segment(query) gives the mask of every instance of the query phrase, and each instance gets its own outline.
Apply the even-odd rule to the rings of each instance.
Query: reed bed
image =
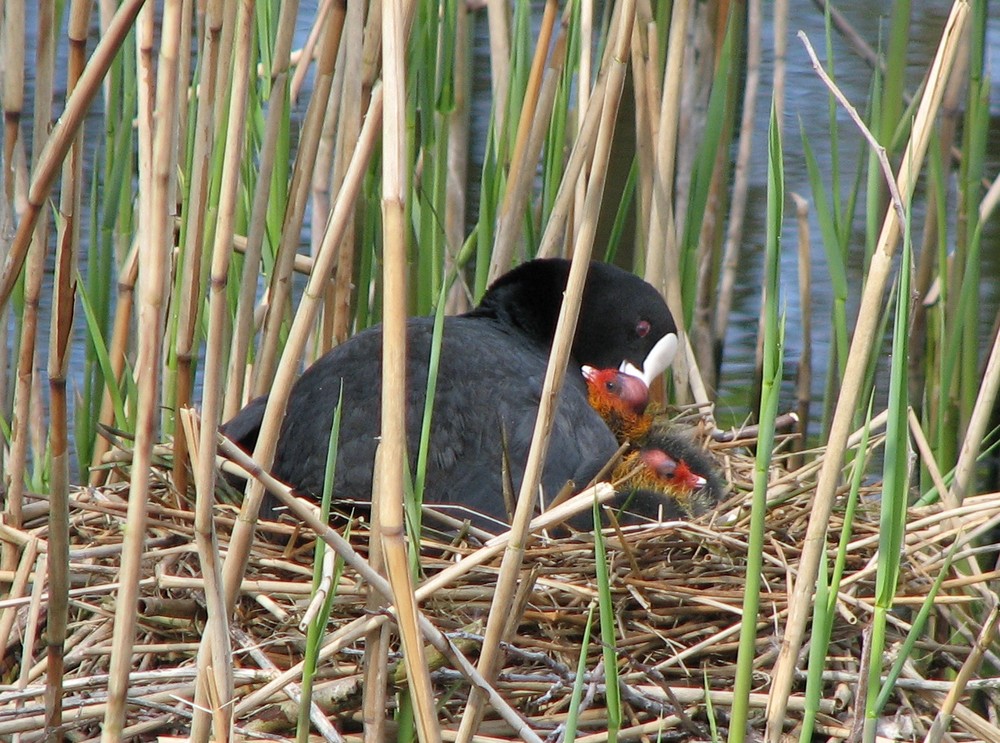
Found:
[[[922,83],[909,91],[915,48],[909,1],[888,2],[884,54],[871,48],[837,7],[818,1],[826,36],[794,37],[786,2],[492,2],[320,2],[308,12],[296,2],[40,3],[34,15],[13,0],[0,4],[4,187],[0,208],[0,641],[0,738],[137,739],[258,737],[356,739],[363,719],[370,740],[501,740],[848,739],[998,740],[995,533],[1000,505],[982,458],[996,455],[1000,320],[984,313],[984,239],[1000,198],[1000,176],[989,171],[991,120],[986,0],[955,0],[922,53]],[[585,260],[591,256],[633,269],[660,290],[685,333],[678,361],[653,396],[698,411],[688,417],[723,463],[734,499],[713,519],[590,536],[532,524],[533,475],[526,476],[511,535],[489,547],[428,532],[385,541],[362,522],[332,530],[309,506],[288,501],[296,519],[255,525],[286,399],[301,367],[356,332],[379,322],[398,337],[406,315],[462,312],[478,300],[490,280],[520,260],[553,254],[576,259],[545,389],[559,389]],[[738,402],[713,406],[746,276],[761,276],[756,370]],[[220,485],[217,426],[262,392],[270,395],[245,494]],[[799,131],[788,124],[787,79],[793,43],[806,47],[830,97],[812,102]],[[382,526],[402,534],[400,426],[384,431]],[[749,251],[743,230],[755,205],[753,145],[769,98],[763,252]],[[845,46],[871,66],[870,90],[847,96],[837,82]],[[399,415],[397,343],[389,347],[385,422]],[[792,194],[784,176],[792,143],[799,144],[809,186]],[[527,472],[537,471],[546,447],[543,408]],[[821,329],[830,331],[826,369],[813,369]],[[477,69],[471,62],[477,24],[490,58]],[[489,67],[489,101],[473,101],[474,80]],[[787,296],[798,293],[801,323],[786,321]],[[833,303],[824,317],[810,299],[825,294]],[[794,253],[800,262],[793,282],[783,268]],[[751,421],[754,435],[722,432]],[[847,141],[858,143],[856,163],[843,155]]]
[[[734,485],[731,499],[710,518],[605,531],[604,553],[596,559],[593,535],[538,532],[527,546],[522,577],[503,643],[495,690],[542,740],[564,727],[581,652],[587,669],[578,720],[578,740],[604,741],[606,681],[599,638],[581,643],[598,597],[595,559],[608,564],[617,635],[616,662],[625,719],[618,739],[706,739],[729,726],[749,543],[751,458],[741,444],[712,442],[710,447]],[[997,740],[995,681],[988,672],[992,651],[982,645],[995,630],[996,614],[985,612],[995,572],[971,572],[964,567],[975,553],[971,536],[1000,520],[1000,492],[967,498],[961,507],[929,506],[910,509],[903,543],[902,570],[885,646],[892,661],[923,606],[930,608],[926,626],[886,705],[882,733],[925,734],[950,699],[958,700],[948,730],[953,740]],[[198,674],[197,655],[207,616],[195,529],[194,494],[177,492],[166,456],[151,487],[124,735],[141,737],[185,735],[191,723],[191,699]],[[264,522],[242,583],[232,625],[234,733],[237,739],[273,739],[291,734],[296,724],[305,635],[298,625],[311,601],[316,534],[299,522]],[[96,734],[107,704],[114,612],[127,522],[127,482],[71,492],[70,601],[62,712],[68,738],[82,741]],[[873,611],[878,530],[877,488],[866,488],[852,518],[815,728],[827,740],[850,740],[864,694],[866,627]],[[48,528],[46,498],[28,495],[24,527],[0,530],[0,539],[23,552],[14,575],[2,577],[19,588],[0,603],[0,625],[7,629],[5,655],[23,668],[18,683],[0,688],[0,736],[43,737],[45,657],[31,630],[46,618],[50,598],[40,587]],[[768,671],[777,651],[815,490],[816,467],[789,471],[775,463],[769,473],[775,500],[769,510],[762,558],[760,608],[755,623],[755,682],[749,698],[752,727],[762,726]],[[313,721],[330,739],[361,740],[364,640],[338,641],[347,627],[380,615],[369,610],[370,586],[349,567],[330,572],[332,605],[327,637],[338,651],[324,656],[313,685]],[[454,570],[487,549],[469,537],[427,534],[420,547],[422,582],[449,569],[458,576],[421,600],[421,612],[469,658],[478,655],[500,563],[498,554],[465,571]],[[467,701],[469,681],[446,659],[428,649],[428,663],[445,740]],[[407,681],[395,634],[388,644],[389,707],[397,705]],[[510,723],[490,713],[474,740],[520,740]],[[795,733],[806,705],[801,676],[787,702],[786,733]],[[214,512],[222,553],[238,511],[222,504]],[[350,530],[350,543],[363,557],[368,555],[367,524],[357,520]],[[847,491],[839,493],[830,533],[842,529]],[[123,452],[118,466],[127,471],[132,455]],[[831,539],[826,552],[832,558],[839,546]]]

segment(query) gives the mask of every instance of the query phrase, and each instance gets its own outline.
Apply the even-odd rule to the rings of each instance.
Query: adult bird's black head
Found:
[[[676,345],[677,328],[674,319],[659,293],[649,284],[635,275],[611,265],[593,261],[589,268],[582,299],[572,353],[578,365],[589,365],[597,368],[620,367],[627,362],[654,377],[669,365],[673,355],[672,350],[650,370],[643,369],[647,358],[658,342]],[[492,316],[507,322],[528,335],[550,345],[554,335],[570,268],[568,259],[535,259],[523,264],[497,279],[490,287],[470,316]]]
[[[502,495],[505,460],[516,492],[520,489],[556,325],[569,272],[568,260],[532,260],[501,277],[490,287],[479,306],[467,314],[445,318],[434,398],[423,500],[495,532],[509,517]],[[617,441],[599,415],[590,407],[580,365],[643,367],[645,376],[658,374],[668,362],[661,351],[676,348],[676,326],[663,300],[653,287],[632,274],[607,264],[590,264],[573,349],[573,359],[557,406],[542,476],[542,491],[551,499],[570,480],[583,486],[604,466],[617,449]],[[304,494],[321,494],[332,418],[342,388],[344,394],[333,496],[340,502],[366,503],[370,500],[375,451],[380,431],[381,363],[381,328],[376,326],[354,336],[316,361],[292,387],[271,472]],[[419,317],[408,320],[406,425],[411,472],[415,467],[423,420],[434,318]],[[259,397],[223,426],[223,432],[247,450],[254,448],[265,405]]]

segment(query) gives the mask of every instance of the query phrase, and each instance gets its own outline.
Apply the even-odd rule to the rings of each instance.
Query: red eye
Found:
[[[636,325],[636,334],[641,338],[645,337],[650,331],[651,327],[649,322],[645,320],[640,320]]]

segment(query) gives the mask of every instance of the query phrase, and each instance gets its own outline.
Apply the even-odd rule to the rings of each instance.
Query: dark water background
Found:
[[[764,54],[750,174],[751,178],[740,271],[718,387],[718,414],[721,423],[738,423],[747,416],[760,302],[766,200],[767,130],[773,62],[770,4],[765,4]],[[784,136],[786,189],[812,199],[798,126],[804,125],[823,173],[830,171],[830,145],[827,132],[827,90],[814,72],[796,32],[804,30],[823,59],[825,55],[824,18],[812,3],[792,2],[790,6]],[[488,41],[485,11],[473,14],[474,60],[469,198],[470,220],[475,218],[478,180],[491,102]],[[801,352],[801,308],[798,293],[796,231],[793,208],[788,201],[781,263],[783,300],[787,314],[786,337],[786,379],[781,407],[790,410],[794,405],[794,365]],[[813,319],[813,411],[819,415],[829,351],[831,294],[819,229],[812,209]],[[913,4],[908,61],[908,90],[915,91],[932,58],[951,5],[948,1],[932,0]],[[1000,300],[1000,221],[996,216],[984,227],[981,302],[982,337],[986,343]],[[833,37],[837,82],[850,100],[863,110],[872,77],[869,67],[835,33]],[[872,47],[886,36],[891,3],[849,0],[837,6]],[[844,111],[838,111],[843,185],[849,189],[863,140]],[[991,136],[985,172],[992,179],[1000,168],[1000,85],[994,80],[991,98]],[[854,245],[859,259],[852,262],[850,309],[855,308],[860,294],[865,215],[859,210]],[[988,71],[1000,67],[1000,18],[995,13],[988,30]],[[63,30],[58,51],[55,114],[65,96],[66,44]],[[71,384],[82,387],[83,351],[83,315],[77,310],[77,339],[70,368],[81,370]],[[315,0],[306,0],[300,7],[297,47],[303,43],[315,11]],[[26,70],[27,99],[22,135],[30,144],[33,69]],[[27,23],[29,68],[35,47],[36,10],[29,2]],[[86,141],[97,142],[103,137],[101,120],[95,113],[86,121]],[[42,319],[40,348],[47,348],[48,316]],[[301,120],[309,95],[300,95],[297,114]],[[96,23],[88,49],[92,49],[97,37]],[[915,215],[914,226],[922,225],[922,214]],[[309,234],[303,234],[303,247],[309,244]],[[43,300],[52,298],[46,289]]]

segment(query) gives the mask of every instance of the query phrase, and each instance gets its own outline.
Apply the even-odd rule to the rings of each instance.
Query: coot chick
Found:
[[[625,516],[619,520],[625,523],[693,518],[714,511],[725,497],[726,489],[717,464],[709,454],[683,433],[664,429],[653,431],[644,444],[626,456],[615,471],[614,478],[618,483],[615,505]]]
[[[614,368],[598,369],[585,364],[581,369],[588,391],[588,402],[604,420],[620,443],[630,442],[635,443],[641,442],[647,434],[653,422],[653,415],[646,413],[649,402],[648,386],[642,379]]]
[[[519,489],[529,449],[549,355],[570,266],[564,259],[539,259],[524,264],[497,279],[473,311],[445,319],[430,435],[424,502],[493,532],[510,520],[502,495],[504,454],[506,450],[515,494]],[[676,346],[676,324],[657,290],[638,277],[611,265],[594,262],[589,267],[567,377],[558,403],[541,485],[551,498],[570,480],[582,487],[617,451],[615,437],[587,401],[587,389],[578,371],[583,364],[615,368],[627,362],[654,374],[645,361],[660,340]],[[334,496],[339,503],[369,503],[377,439],[380,427],[381,361],[381,325],[357,334],[316,361],[292,387],[272,467],[273,474],[305,495],[321,494],[332,418],[343,385],[343,402]],[[410,468],[414,468],[425,399],[434,318],[420,317],[408,321],[407,409],[406,418]],[[253,451],[267,401],[264,397],[253,400],[221,429],[245,450]]]
[[[645,382],[631,374],[608,368],[600,369],[585,366],[582,370],[588,389],[588,400],[609,426],[620,443],[630,443],[631,450],[616,469],[612,479],[620,482],[616,505],[626,516],[623,521],[630,524],[637,517],[642,520],[674,519],[698,516],[713,510],[724,498],[726,488],[718,467],[712,456],[687,435],[676,428],[664,417],[648,412],[648,388]]]

